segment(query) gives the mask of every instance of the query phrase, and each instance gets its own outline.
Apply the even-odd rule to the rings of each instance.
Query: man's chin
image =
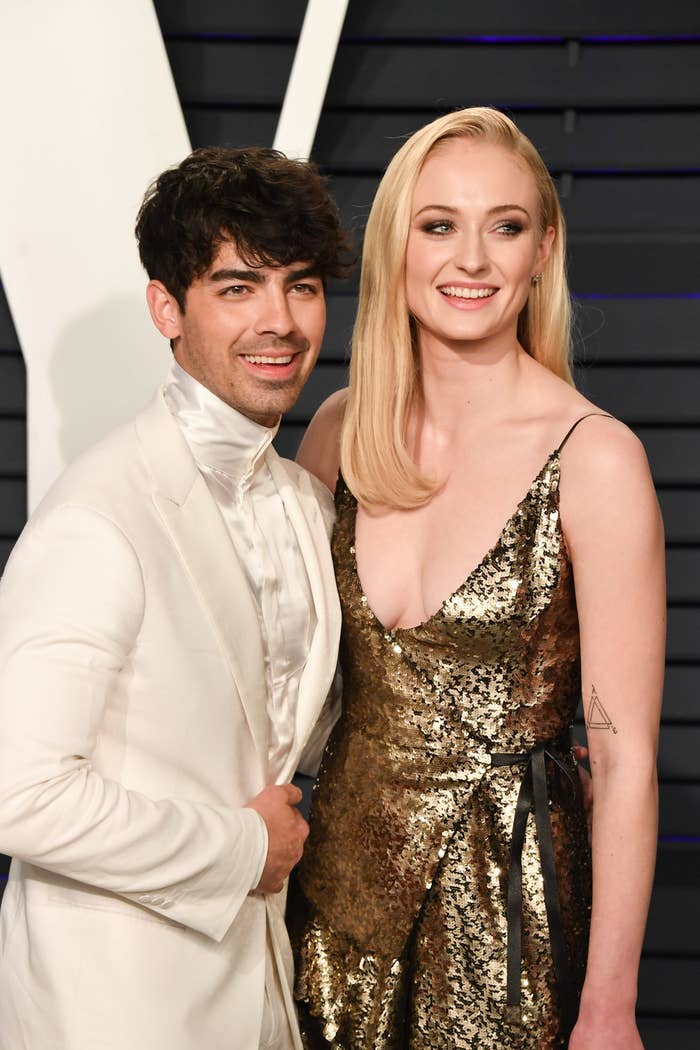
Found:
[[[276,425],[279,419],[292,409],[297,402],[300,390],[287,391],[281,396],[253,398],[246,399],[246,403],[233,406],[252,419],[265,420],[264,425],[269,426]]]

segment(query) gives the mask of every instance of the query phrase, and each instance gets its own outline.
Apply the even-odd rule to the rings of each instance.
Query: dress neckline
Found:
[[[350,526],[351,538],[350,552],[352,559],[352,571],[354,582],[360,594],[361,603],[367,610],[373,621],[388,639],[425,628],[438,618],[444,611],[446,606],[470,585],[474,577],[488,565],[498,550],[502,548],[506,532],[521,513],[525,505],[531,500],[535,490],[545,474],[554,462],[558,463],[562,444],[551,453],[502,527],[494,543],[468,573],[464,580],[443,600],[435,611],[417,624],[408,626],[396,626],[392,628],[385,626],[373,610],[365,593],[358,570],[356,548],[356,525],[357,501],[348,488],[341,472],[338,478],[351,500],[351,519]],[[561,531],[560,518],[557,524]],[[558,483],[555,490],[558,493]]]

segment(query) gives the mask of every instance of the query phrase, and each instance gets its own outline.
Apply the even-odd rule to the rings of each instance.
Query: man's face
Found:
[[[252,268],[241,259],[232,241],[224,241],[207,271],[192,283],[186,294],[184,313],[177,308],[173,341],[174,356],[181,367],[226,403],[254,421],[270,427],[295,403],[317,359],[325,329],[326,309],[322,282],[308,263],[302,261],[286,266],[262,266]]]

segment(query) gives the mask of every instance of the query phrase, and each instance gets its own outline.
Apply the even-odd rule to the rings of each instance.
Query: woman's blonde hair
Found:
[[[519,315],[517,333],[521,345],[535,359],[562,378],[572,383],[570,364],[570,302],[565,269],[565,226],[554,184],[545,165],[532,143],[505,114],[489,108],[476,107],[460,110],[437,119],[411,136],[392,159],[380,184],[368,220],[364,241],[358,310],[353,336],[349,389],[341,437],[341,466],[344,478],[356,498],[364,504],[411,508],[427,502],[440,483],[421,475],[407,448],[407,424],[419,385],[416,331],[407,306],[405,287],[405,261],[414,187],[426,158],[439,143],[458,137],[478,138],[504,146],[523,159],[534,176],[541,206],[540,222],[542,233],[550,226],[556,230],[553,245],[540,280],[532,288],[527,303]]]

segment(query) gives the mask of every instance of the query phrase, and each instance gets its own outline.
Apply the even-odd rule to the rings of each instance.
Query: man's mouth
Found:
[[[289,354],[287,355],[278,355],[274,356],[262,355],[242,355],[245,360],[253,364],[273,365],[283,366],[291,363],[296,354]]]
[[[442,286],[438,289],[444,296],[465,299],[481,299],[493,296],[499,289],[493,286],[488,287],[474,288],[455,286]]]

